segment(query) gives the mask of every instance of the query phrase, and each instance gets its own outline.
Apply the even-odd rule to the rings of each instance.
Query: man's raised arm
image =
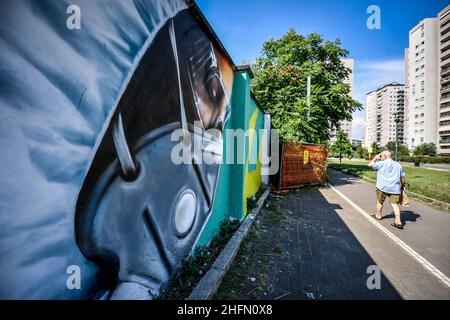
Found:
[[[373,167],[375,165],[376,161],[380,160],[381,158],[381,154],[378,154],[374,156],[374,157],[368,164],[369,167]]]

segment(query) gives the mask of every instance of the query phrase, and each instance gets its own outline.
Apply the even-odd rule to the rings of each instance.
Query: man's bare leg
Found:
[[[376,207],[376,218],[381,219],[382,217],[382,212],[383,204],[378,201],[377,200]]]
[[[394,211],[395,217],[395,224],[400,225],[402,224],[401,219],[400,209],[398,204],[391,203],[392,207]]]

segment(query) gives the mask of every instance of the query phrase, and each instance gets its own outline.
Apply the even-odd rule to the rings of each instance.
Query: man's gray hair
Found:
[[[380,153],[382,154],[387,158],[391,158],[391,152],[387,150],[385,150]]]

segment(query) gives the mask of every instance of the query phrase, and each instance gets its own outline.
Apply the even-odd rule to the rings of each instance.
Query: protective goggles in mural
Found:
[[[100,280],[91,286],[94,296],[101,294],[107,298],[152,298],[177,270],[186,256],[191,252],[211,212],[220,164],[197,163],[193,157],[189,164],[176,165],[171,160],[171,152],[178,141],[171,140],[171,135],[174,130],[182,128],[187,134],[182,137],[184,143],[191,144],[200,139],[203,151],[221,157],[222,131],[230,114],[229,97],[231,93],[233,74],[231,65],[215,47],[190,12],[186,10],[169,20],[158,33],[142,59],[121,99],[94,157],[78,198],[76,212],[76,237],[79,248],[87,258],[95,262],[99,269]],[[217,129],[218,135],[204,135],[207,129]]]

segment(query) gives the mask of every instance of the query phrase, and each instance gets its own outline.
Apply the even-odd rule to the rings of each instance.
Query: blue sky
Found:
[[[196,1],[236,64],[252,60],[259,56],[263,44],[267,39],[280,37],[292,26],[301,34],[317,32],[323,35],[325,39],[333,40],[339,37],[343,47],[350,51],[349,57],[355,59],[354,98],[364,104],[366,93],[386,83],[394,81],[404,83],[403,69],[404,61],[404,48],[408,47],[408,34],[410,29],[419,23],[422,18],[436,17],[437,13],[450,2],[446,0],[386,0],[382,1],[350,0],[324,0],[320,1],[286,0],[198,0]],[[371,4],[378,5],[381,11],[381,30],[369,30],[366,26],[366,21],[370,14],[365,12]],[[354,113],[353,130],[353,139],[361,139],[364,132],[364,111]]]

